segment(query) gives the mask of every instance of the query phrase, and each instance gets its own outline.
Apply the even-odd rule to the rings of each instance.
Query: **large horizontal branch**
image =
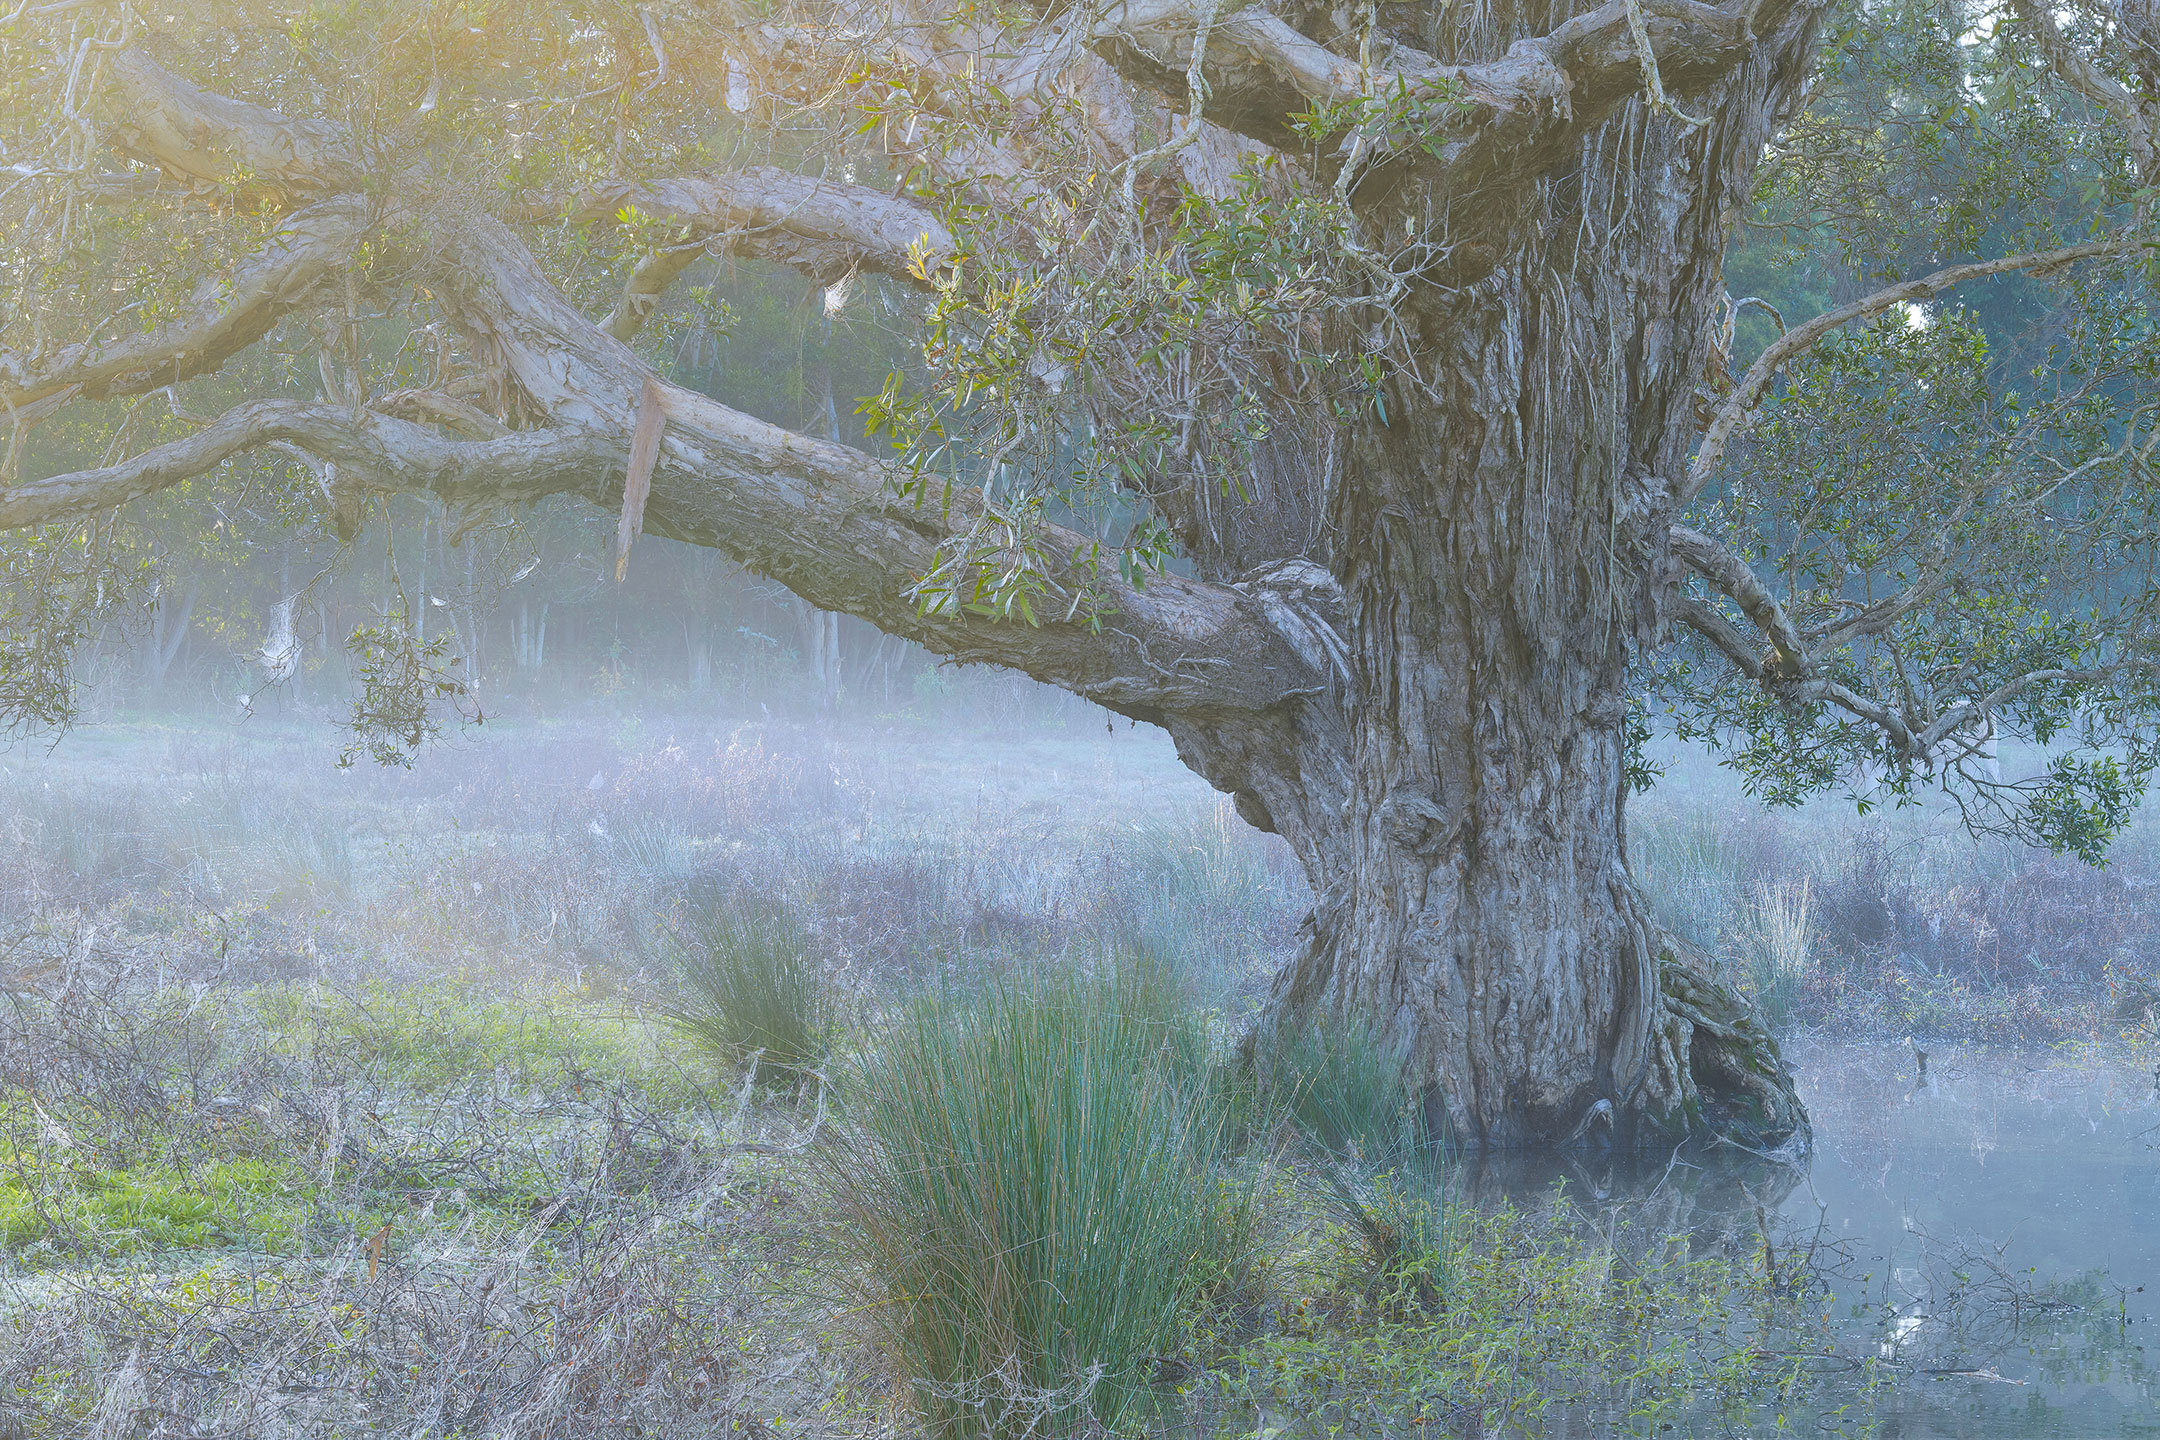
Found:
[[[959,486],[942,505],[918,505],[900,495],[903,471],[846,446],[784,430],[679,387],[662,386],[669,423],[644,511],[645,530],[718,548],[820,608],[848,613],[956,659],[1011,667],[1137,718],[1267,709],[1292,694],[1328,684],[1270,624],[1261,606],[1236,589],[1165,573],[1130,585],[1090,538],[1052,525],[1033,537],[1052,595],[1095,594],[1096,607],[1034,626],[958,612],[924,613],[910,591],[981,528],[981,493]],[[593,326],[548,283],[527,249],[499,222],[481,217],[448,252],[440,290],[459,322],[478,329],[532,407],[579,426],[630,435],[649,370],[626,346]],[[592,498],[619,504],[622,486],[617,474]]]
[[[1168,573],[1130,584],[1090,537],[1049,525],[1029,537],[1049,597],[1091,597],[1065,617],[1030,625],[915,603],[915,583],[988,532],[980,492],[960,486],[940,504],[918,505],[903,497],[897,468],[842,445],[785,431],[682,388],[658,386],[668,420],[644,510],[645,530],[719,548],[822,609],[847,612],[953,658],[1014,668],[1140,719],[1260,712],[1329,686],[1245,592]],[[623,342],[592,324],[551,284],[525,244],[501,221],[481,214],[447,221],[425,261],[431,290],[525,415],[545,417],[547,428],[486,440],[454,440],[402,419],[282,401],[252,401],[191,436],[122,465],[25,484],[0,496],[0,527],[108,507],[210,469],[245,450],[273,444],[293,445],[370,486],[426,489],[468,509],[567,492],[619,507],[630,437],[652,373]],[[356,179],[352,153],[335,128],[208,96],[137,55],[124,68],[136,145],[170,168],[207,177],[229,173],[240,156],[262,181],[293,189]],[[898,211],[851,207],[848,196],[800,191],[894,261],[927,227],[906,235]],[[725,214],[726,195],[676,190],[683,213]],[[785,231],[785,212],[756,211]],[[666,191],[647,187],[656,211]]]
[[[629,210],[677,228],[669,243],[638,265],[626,283],[624,297],[605,327],[619,339],[631,339],[669,284],[697,258],[714,250],[789,266],[821,285],[831,285],[861,270],[924,285],[952,257],[956,244],[943,222],[928,209],[871,187],[830,182],[768,166],[750,166],[735,172],[634,183],[620,182],[588,188],[566,201],[535,201],[521,208],[518,218],[537,219],[560,214],[577,223],[609,222]]]
[[[1675,499],[1681,507],[1691,503],[1714,476],[1734,435],[1766,394],[1779,369],[1849,323],[1883,313],[1896,306],[1929,300],[1961,283],[2010,272],[2043,272],[2084,260],[2129,254],[2146,242],[2134,238],[2112,237],[2060,248],[1953,266],[1886,288],[1822,314],[1792,329],[1764,350],[1714,415]]]
[[[116,140],[125,151],[190,181],[218,183],[246,180],[286,192],[321,194],[362,189],[366,168],[345,127],[326,121],[290,118],[270,109],[207,92],[162,67],[138,48],[119,51],[108,68]]]
[[[1321,683],[1245,593],[1168,574],[1137,588],[1089,566],[1090,539],[1053,525],[1036,537],[1049,580],[1068,587],[1092,585],[1103,594],[1098,630],[1085,617],[1033,626],[961,613],[925,613],[908,597],[909,578],[935,567],[945,546],[981,518],[979,492],[958,490],[948,506],[919,506],[897,493],[889,467],[842,445],[795,435],[682,389],[665,387],[671,429],[645,514],[648,531],[720,548],[822,609],[845,611],[956,659],[1013,667],[1139,718],[1263,710]],[[452,440],[401,419],[309,403],[265,399],[237,406],[197,432],[120,464],[29,481],[0,493],[0,530],[109,509],[205,473],[247,452],[278,444],[296,447],[372,490],[426,491],[459,508],[480,509],[569,492],[612,506],[619,501],[628,440],[624,432],[569,428],[522,432],[487,441]]]
[[[349,263],[368,228],[367,206],[357,197],[336,197],[286,216],[264,245],[242,261],[229,276],[206,279],[185,314],[158,327],[102,344],[80,342],[37,355],[0,350],[0,406],[19,411],[50,395],[72,388],[90,400],[142,392],[214,371],[229,357],[251,345]]]
[[[661,386],[669,422],[644,514],[646,531],[719,548],[820,608],[847,612],[955,659],[1012,667],[1138,718],[1261,711],[1328,684],[1268,620],[1264,607],[1242,591],[1166,573],[1129,585],[1087,536],[1050,525],[1031,538],[1053,592],[1093,592],[1095,604],[1036,626],[949,610],[926,613],[911,596],[912,582],[938,567],[984,520],[980,492],[960,487],[943,503],[917,504],[901,495],[896,468],[845,446],[788,432],[679,387]],[[342,483],[427,492],[470,510],[570,493],[617,507],[638,394],[649,372],[627,348],[590,325],[542,279],[528,252],[497,222],[481,220],[452,257],[466,288],[450,298],[467,322],[484,325],[526,396],[553,412],[557,425],[489,440],[456,440],[400,418],[315,404],[269,399],[242,404],[193,434],[117,465],[29,481],[0,493],[0,528],[13,528],[110,508],[209,471],[244,452],[282,443],[333,466]]]
[[[1524,127],[1590,123],[1612,102],[1641,88],[1646,70],[1630,16],[1630,0],[1611,0],[1541,37],[1519,41],[1500,59],[1474,64],[1446,64],[1399,45],[1369,69],[1324,47],[1260,6],[1247,6],[1203,26],[1208,0],[1125,0],[1106,9],[1097,29],[1097,48],[1136,81],[1175,93],[1182,87],[1197,36],[1206,35],[1202,72],[1209,89],[1207,114],[1218,123],[1275,146],[1297,143],[1290,118],[1300,112],[1369,101],[1391,105],[1423,97],[1459,106],[1458,117],[1444,125],[1459,143],[1481,153],[1493,143],[1519,145]],[[1683,93],[1726,72],[1745,52],[1751,23],[1761,25],[1778,6],[1737,3],[1724,9],[1687,0],[1635,0],[1667,91]]]

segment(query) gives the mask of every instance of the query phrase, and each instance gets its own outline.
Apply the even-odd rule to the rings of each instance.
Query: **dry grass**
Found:
[[[759,1084],[737,1039],[718,1060],[666,1022],[671,934],[702,892],[753,895],[795,917],[829,1011],[816,1022],[845,1058],[880,1060],[924,993],[967,994],[1122,951],[1152,958],[1150,1004],[1218,1054],[1293,941],[1306,893],[1278,842],[1249,833],[1166,753],[1131,741],[988,743],[973,760],[902,735],[848,739],[771,727],[684,731],[676,737],[560,728],[428,755],[410,775],[336,774],[327,740],[298,733],[89,745],[0,773],[0,1433],[59,1437],[867,1435],[910,1431],[907,1389],[861,1300],[877,1285],[813,1159],[836,1134],[867,1135],[818,1085]],[[1356,1052],[1307,1067],[1335,1079],[1229,1095],[1205,1056],[1178,1059],[1249,1147],[1211,1165],[1217,1194],[1255,1196],[1251,1242],[1176,1292],[1177,1321],[1123,1377],[1153,1398],[1122,1411],[1127,1426],[1249,1433],[1278,1403],[1351,1413],[1347,1376],[1376,1385],[1412,1360],[1445,1379],[1447,1403],[1376,1389],[1362,1415],[1451,1423],[1536,1413],[1547,1395],[1586,1395],[1665,1419],[1762,1379],[1723,1330],[1735,1298],[1790,1326],[1792,1297],[1746,1277],[1758,1238],[1744,1229],[1711,1245],[1711,1270],[1642,1268],[1563,1219],[1457,1226],[1400,1155],[1401,1099]],[[1799,1022],[2034,1036],[2091,1032],[2108,1012],[2108,985],[2152,972],[2144,850],[2102,876],[2029,855],[1954,849],[1808,816],[1711,820],[1652,798],[1633,827],[1666,916]],[[1615,1295],[1699,1327],[1679,1350],[1632,1322],[1585,1337]]]
[[[1756,998],[1776,1022],[1858,1036],[1921,1036],[2009,1045],[2098,1039],[2121,1034],[2123,1001],[2160,981],[2160,812],[2149,806],[2117,844],[2107,869],[1999,841],[1975,843],[1940,811],[1892,811],[1864,817],[1834,800],[1791,814],[1736,808],[1726,799],[1667,796],[1655,790],[1634,805],[1630,825],[1637,869],[1662,920]]]

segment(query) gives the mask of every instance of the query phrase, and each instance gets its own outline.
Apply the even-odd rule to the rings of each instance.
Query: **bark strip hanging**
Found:
[[[648,375],[642,384],[629,454],[618,533],[616,575],[618,584],[625,579],[630,548],[642,530],[644,511],[666,421],[666,402],[660,386]]]

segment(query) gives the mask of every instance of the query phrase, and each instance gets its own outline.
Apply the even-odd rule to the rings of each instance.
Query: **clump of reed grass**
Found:
[[[1800,1003],[1803,988],[1813,967],[1814,903],[1811,883],[1804,878],[1799,882],[1758,885],[1743,956],[1748,991],[1770,1025],[1782,1026],[1792,1018]]]
[[[1366,1027],[1330,1019],[1319,1019],[1276,1037],[1262,1069],[1264,1088],[1312,1145],[1334,1160],[1355,1164],[1388,1166],[1407,1161],[1434,1163],[1440,1138],[1431,1132],[1422,1104],[1404,1083],[1401,1057]]]
[[[677,992],[660,1010],[682,1032],[726,1062],[755,1061],[758,1081],[804,1077],[824,1064],[833,1026],[833,1006],[822,968],[800,926],[783,911],[735,897],[705,898],[691,906],[685,919],[672,928],[668,938]]]
[[[878,1326],[930,1434],[967,1440],[1063,1432],[1080,1420],[1113,1427],[1147,1386],[1154,1361],[1177,1350],[1183,1322],[1202,1288],[1232,1270],[1239,1232],[1217,1177],[1225,1126],[1156,1004],[1121,980],[1010,975],[965,1002],[949,996],[920,999],[841,1080],[850,1129],[825,1154],[827,1178],[849,1222],[866,1313]]]
[[[1366,1295],[1383,1308],[1436,1310],[1450,1283],[1449,1210],[1446,1197],[1446,1147],[1420,1098],[1405,1084],[1401,1056],[1378,1036],[1360,1025],[1320,1018],[1278,1039],[1263,1072],[1263,1088],[1317,1154],[1329,1210],[1358,1247]]]

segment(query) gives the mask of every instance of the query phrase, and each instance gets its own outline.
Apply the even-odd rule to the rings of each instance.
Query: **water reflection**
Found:
[[[1829,1045],[1795,1046],[1794,1057],[1816,1123],[1817,1153],[1806,1188],[1783,1207],[1788,1226],[1815,1225],[1834,1235],[1851,1259],[1834,1283],[1855,1339],[1868,1323],[1881,1323],[1891,1356],[1917,1374],[1939,1372],[1935,1383],[1899,1386],[1882,1434],[1903,1436],[2160,1435],[2153,1355],[2146,1349],[2160,1300],[2160,1109],[2149,1058],[2130,1052],[2007,1052],[1948,1047]]]
[[[1674,1238],[1685,1237],[1690,1258],[1738,1258],[1759,1253],[1765,1231],[1806,1177],[1803,1165],[1732,1148],[1705,1150],[1688,1146],[1665,1154],[1619,1151],[1510,1152],[1464,1156],[1450,1175],[1457,1200],[1482,1207],[1534,1210],[1557,1203],[1575,1208],[1624,1249],[1665,1248]]]
[[[2160,1437],[2160,1342],[2153,1339],[2160,1308],[2160,1078],[2147,1055],[1982,1051],[1906,1042],[1864,1046],[1802,1041],[1791,1050],[1815,1124],[1815,1153],[1804,1167],[1736,1151],[1683,1151],[1660,1157],[1589,1153],[1466,1157],[1459,1172],[1458,1197],[1474,1205],[1532,1208],[1562,1201],[1623,1253],[1646,1254],[1683,1236],[1693,1257],[1758,1258],[1796,1295],[1811,1289],[1819,1324],[1797,1325],[1791,1345],[1809,1368],[1885,1382],[1860,1406],[1827,1405],[1802,1426],[1894,1437]],[[1595,1434],[1582,1416],[1555,1417],[1552,1434]],[[1720,1433],[1715,1417],[1700,1416],[1703,1433]]]

